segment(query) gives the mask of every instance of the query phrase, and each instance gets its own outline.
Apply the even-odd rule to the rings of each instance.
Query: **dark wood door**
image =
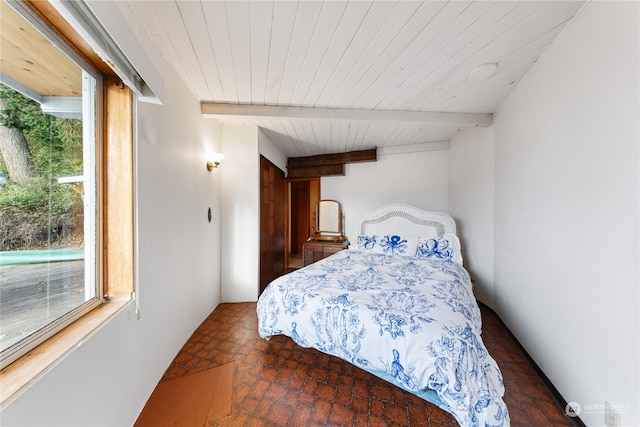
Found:
[[[302,246],[315,231],[315,207],[320,198],[320,178],[289,179],[289,208],[290,216],[289,231],[290,233],[289,238],[288,249],[290,253],[302,253]]]
[[[302,244],[307,241],[310,235],[309,183],[310,182],[309,181],[292,181],[291,184],[291,220],[291,253],[302,253]]]
[[[266,286],[283,272],[285,268],[285,220],[286,198],[286,184],[284,172],[264,157],[260,156],[260,276],[259,285],[261,294]]]

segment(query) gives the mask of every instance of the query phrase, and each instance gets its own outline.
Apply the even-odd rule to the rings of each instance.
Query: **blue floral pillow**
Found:
[[[365,235],[359,235],[357,238],[357,249],[364,251],[371,251],[373,252],[377,242],[378,236],[376,235],[369,236]]]
[[[459,240],[457,236],[452,234],[446,234],[438,238],[419,238],[418,241],[416,256],[418,258],[422,258],[441,259],[455,262],[462,265],[462,257]]]

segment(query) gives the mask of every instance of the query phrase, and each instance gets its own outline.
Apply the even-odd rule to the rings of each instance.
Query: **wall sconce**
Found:
[[[212,171],[214,168],[218,168],[222,160],[223,158],[224,160],[224,155],[223,155],[219,153],[213,153],[210,155],[211,159],[207,161],[206,166],[208,171]]]

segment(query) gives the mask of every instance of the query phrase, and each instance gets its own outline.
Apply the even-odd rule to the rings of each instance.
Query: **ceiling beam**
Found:
[[[287,165],[288,174],[286,178],[305,178],[326,176],[341,175],[345,175],[345,163],[351,163],[373,161],[377,161],[377,148],[372,149],[322,155],[288,158]]]
[[[314,166],[300,167],[288,168],[287,179],[301,178],[313,178],[325,176],[345,176],[345,164],[341,164],[316,165]]]
[[[340,164],[361,162],[376,161],[377,159],[377,148],[343,153],[338,153],[310,156],[288,158],[287,168],[298,168],[323,165]]]
[[[448,123],[465,124],[489,126],[493,123],[493,113],[431,112],[425,111],[412,111],[374,110],[334,108],[299,107],[263,105],[231,104],[225,103],[201,102],[201,113],[206,117],[220,118],[233,116],[234,117],[255,118],[306,119],[343,120],[364,120],[394,122]]]

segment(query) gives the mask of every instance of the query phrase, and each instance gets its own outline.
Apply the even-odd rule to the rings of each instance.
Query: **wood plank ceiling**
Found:
[[[0,2],[0,81],[20,91],[41,103],[45,101],[47,97],[80,97],[82,93],[82,70],[64,54],[56,48],[39,32],[5,2]]]
[[[169,62],[203,105],[203,111],[225,124],[260,126],[287,157],[296,157],[447,140],[466,127],[489,125],[497,108],[585,3],[580,1],[248,1],[159,1],[130,0],[116,3],[131,23],[149,34]],[[497,63],[497,73],[483,80],[473,81],[467,77],[477,66]]]

